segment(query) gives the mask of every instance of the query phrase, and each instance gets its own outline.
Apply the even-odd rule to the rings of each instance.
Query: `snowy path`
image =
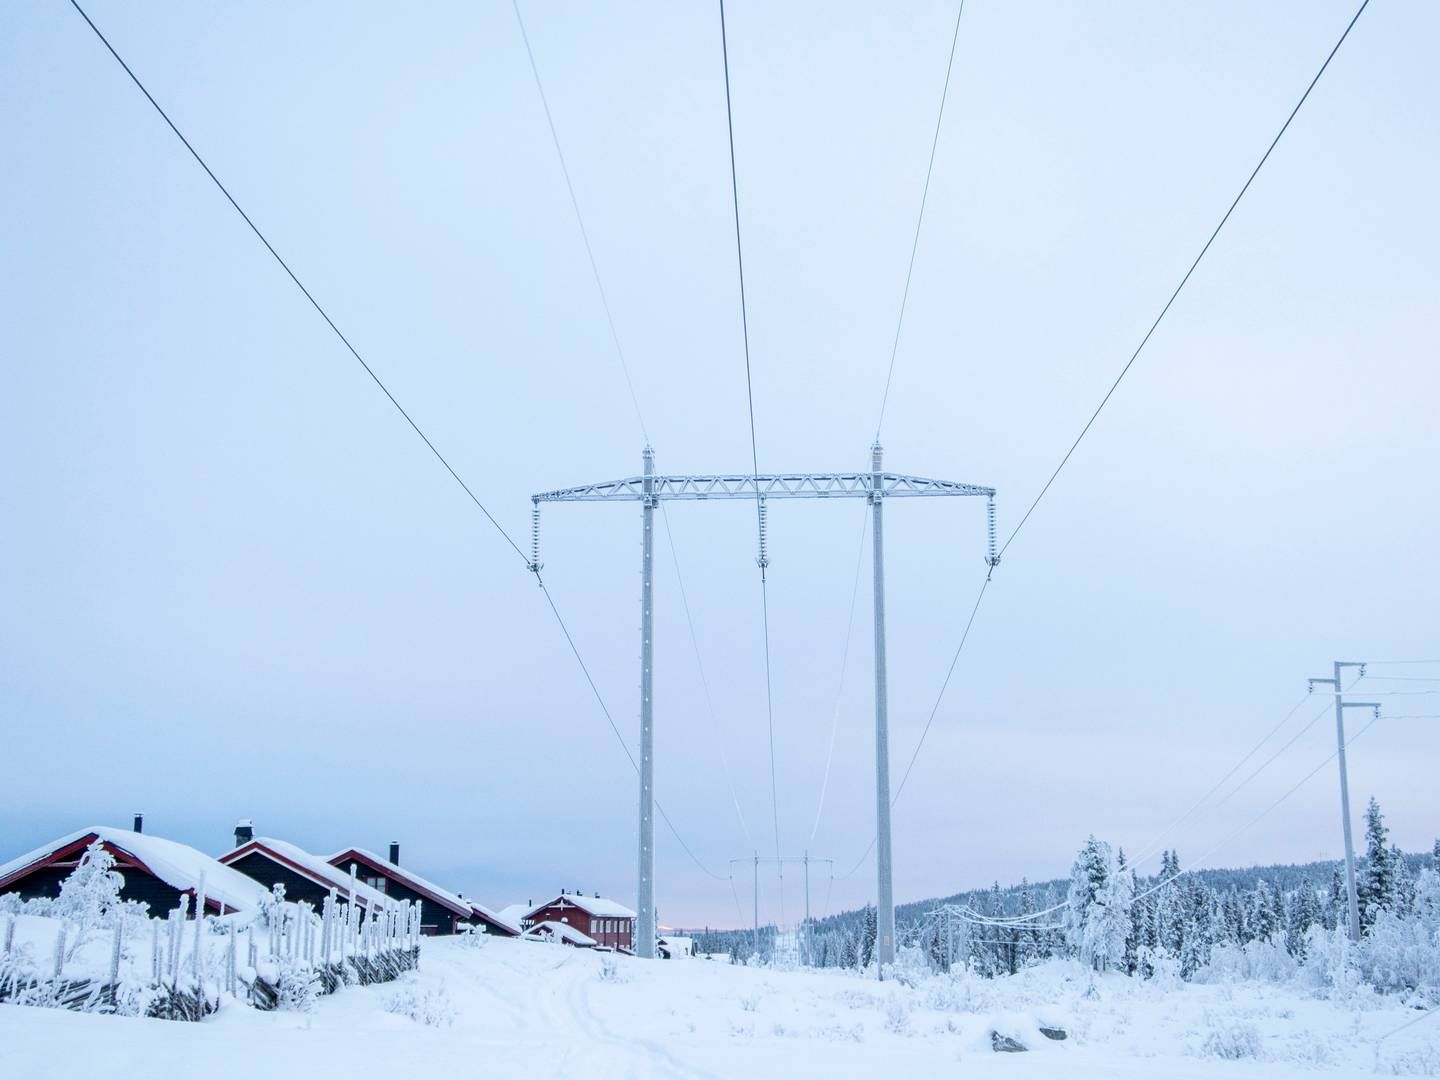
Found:
[[[620,957],[614,979],[603,977],[601,956],[548,945],[488,940],[481,949],[442,940],[426,944],[421,973],[405,984],[349,990],[320,1001],[313,1014],[262,1014],[232,1005],[204,1024],[182,1024],[0,1006],[0,1076],[250,1080],[259,1075],[298,1075],[303,1067],[341,1075],[562,1077],[767,1078],[964,1075],[981,1078],[1297,1078],[1374,1076],[1376,1071],[1440,1076],[1440,1021],[1416,1027],[1376,1057],[1373,1038],[1417,1014],[1390,1003],[1356,1012],[1276,986],[1184,986],[1168,993],[1118,978],[1100,981],[1095,997],[1085,995],[1089,980],[1062,964],[1007,980],[935,980],[913,989],[847,975],[751,970],[697,960],[645,963]],[[429,1000],[429,1011],[452,1015],[449,1026],[430,1026],[386,1010],[386,1003],[401,995]],[[1034,1047],[1031,1053],[995,1054],[988,1047],[993,1027],[1017,1033]],[[1035,1023],[1062,1023],[1072,1034],[1064,1044],[1038,1038]],[[1227,1049],[1247,1056],[1243,1061],[1216,1056]]]

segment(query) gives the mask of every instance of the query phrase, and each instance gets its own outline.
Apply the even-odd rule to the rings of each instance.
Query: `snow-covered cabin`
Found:
[[[533,907],[522,916],[521,924],[527,930],[547,921],[568,925],[593,939],[599,947],[633,952],[635,912],[618,902],[600,897],[562,892],[558,897]]]
[[[266,898],[267,890],[251,878],[186,845],[154,835],[103,826],[92,826],[59,838],[0,866],[0,893],[14,893],[25,899],[58,897],[62,881],[74,870],[87,848],[98,839],[115,861],[115,870],[123,877],[120,898],[146,904],[152,916],[163,917],[179,905],[182,894],[191,897],[187,908],[193,916],[195,894],[203,887],[207,912],[218,915],[253,910]]]
[[[357,847],[347,848],[329,857],[328,862],[348,875],[353,864],[359,881],[393,899],[420,902],[422,932],[428,935],[453,935],[463,926],[505,936],[519,936],[520,926],[503,919],[494,912],[438,885],[399,865],[399,844],[391,843],[387,860],[366,849]]]
[[[657,939],[657,955],[662,959],[690,958],[696,956],[693,938],[678,936],[662,936]]]
[[[529,927],[522,936],[525,940],[545,941],[567,945],[579,948],[593,948],[597,946],[596,940],[568,924],[547,920]]]
[[[288,842],[268,837],[258,837],[247,841],[219,858],[219,862],[258,882],[268,890],[278,883],[285,887],[285,899],[295,903],[306,902],[319,910],[333,887],[339,900],[357,903],[367,910],[383,910],[388,902],[386,894],[356,878],[352,892],[352,880],[348,870],[342,871],[322,857],[314,855]]]

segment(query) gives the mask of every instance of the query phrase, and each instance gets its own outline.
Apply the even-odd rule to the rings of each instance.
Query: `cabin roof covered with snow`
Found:
[[[234,862],[253,852],[257,852],[313,880],[327,888],[334,887],[341,899],[348,899],[351,891],[351,879],[348,871],[342,871],[319,856],[314,855],[289,842],[269,837],[257,837],[221,856],[222,863]],[[354,884],[355,897],[369,907],[378,909],[387,906],[389,900],[383,893],[357,880]]]
[[[157,836],[104,826],[91,826],[59,838],[0,866],[0,885],[34,866],[92,836],[132,858],[142,868],[172,887],[183,892],[198,889],[203,876],[206,897],[234,910],[253,911],[268,895],[267,890],[256,881],[192,847]]]
[[[459,896],[399,865],[391,862],[375,853],[361,847],[351,847],[336,853],[326,860],[330,865],[340,870],[348,876],[350,862],[355,862],[362,867],[367,867],[388,877],[401,881],[418,893],[428,894],[430,899],[463,917],[470,918],[473,905]]]
[[[403,883],[413,890],[465,919],[477,917],[515,935],[519,935],[521,930],[517,920],[506,919],[503,915],[448,890],[402,866],[392,862],[376,853],[362,847],[351,847],[336,853],[328,858],[327,862],[348,875],[349,863],[353,862]]]
[[[597,941],[569,924],[548,920],[537,924],[525,931],[522,936],[529,940],[549,940],[557,938],[566,943],[581,947],[593,947],[597,945]]]
[[[634,911],[615,901],[609,899],[578,894],[565,893],[554,897],[525,911],[524,917],[531,916],[546,908],[565,902],[569,903],[593,916],[632,919],[638,918]]]

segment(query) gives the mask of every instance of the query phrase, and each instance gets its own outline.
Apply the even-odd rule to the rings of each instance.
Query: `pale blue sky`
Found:
[[[7,227],[0,253],[0,731],[0,857],[92,821],[120,824],[143,808],[153,830],[218,851],[238,816],[317,851],[402,840],[408,863],[497,905],[567,886],[633,897],[635,781],[527,574],[279,271],[66,3],[25,0],[0,10],[0,191]],[[1001,567],[896,819],[897,898],[1062,872],[1089,831],[1134,848],[1206,790],[1337,656],[1440,657],[1437,629],[1437,128],[1434,4],[1376,0],[1147,351]],[[95,3],[90,14],[506,528],[524,533],[532,491],[637,472],[641,445],[509,5]],[[1007,532],[1094,406],[1353,12],[1349,2],[1072,5],[969,0],[884,435],[891,468],[996,486]],[[822,470],[861,465],[875,423],[954,12],[952,4],[734,3],[728,12],[761,468]],[[749,466],[717,13],[713,4],[531,4],[526,17],[662,471],[739,470]],[[658,793],[694,850],[714,868],[747,853],[715,748],[725,738],[742,808],[763,851],[772,850],[753,510],[743,505],[677,505],[670,511],[721,726],[707,719],[666,549],[657,594]],[[811,844],[863,507],[847,502],[773,508],[771,594],[782,845],[854,863],[873,829],[868,591],[862,591],[828,804]],[[983,569],[980,503],[894,503],[887,520],[893,749],[898,773],[922,727]],[[546,514],[546,574],[623,732],[636,734],[638,518],[635,508],[575,506]],[[1402,844],[1430,846],[1440,722],[1393,722],[1368,733],[1351,758],[1355,801],[1377,793]],[[1328,770],[1212,861],[1299,860],[1338,854],[1337,800]],[[1324,720],[1226,806],[1173,836],[1186,862],[1223,839],[1326,757],[1334,735]],[[698,872],[661,830],[661,921],[734,922],[730,888]],[[832,889],[835,908],[873,895],[870,867]],[[1393,699],[1396,712],[1440,712],[1419,696]]]

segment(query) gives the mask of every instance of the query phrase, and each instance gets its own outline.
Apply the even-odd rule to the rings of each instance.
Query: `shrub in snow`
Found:
[[[909,999],[903,999],[898,995],[889,999],[886,1005],[885,1029],[895,1035],[905,1035],[909,1033],[911,1014]]]
[[[915,988],[930,977],[930,968],[929,961],[923,949],[915,946],[903,946],[898,950],[896,961],[887,967],[885,972],[887,977],[908,988]]]
[[[412,974],[385,999],[384,1006],[387,1012],[405,1016],[418,1023],[432,1027],[448,1027],[452,1025],[456,1016],[456,1010],[443,983],[432,987],[420,988],[418,981]]]
[[[283,1010],[298,1012],[311,1012],[315,1007],[316,1001],[322,987],[318,974],[306,965],[287,956],[281,958],[279,977],[277,983],[279,998],[277,1007]]]
[[[602,981],[620,983],[628,981],[628,971],[622,967],[617,957],[613,954],[602,954],[600,961],[599,977]]]
[[[1209,1018],[1209,1029],[1200,1048],[1200,1054],[1230,1060],[1253,1059],[1261,1057],[1261,1040],[1258,1030],[1254,1025],[1228,1017],[1218,1018]]]
[[[1174,957],[1162,946],[1153,947],[1145,946],[1139,950],[1138,957],[1139,969],[1149,973],[1148,978],[1158,990],[1173,990],[1181,984],[1180,965],[1178,958]]]
[[[1432,995],[1440,995],[1440,932],[1428,927],[1423,920],[1415,918],[1403,919],[1389,910],[1381,910],[1375,914],[1369,931],[1356,952],[1355,963],[1360,975],[1369,985],[1382,992],[1397,992],[1427,988]]]
[[[1247,980],[1271,982],[1289,982],[1300,971],[1300,964],[1291,954],[1286,944],[1284,931],[1276,930],[1269,940],[1253,940],[1242,946],[1224,944],[1215,946],[1211,952],[1209,962],[1195,975],[1198,982],[1220,983]]]

